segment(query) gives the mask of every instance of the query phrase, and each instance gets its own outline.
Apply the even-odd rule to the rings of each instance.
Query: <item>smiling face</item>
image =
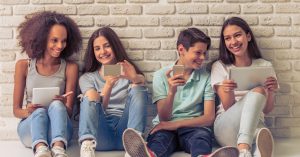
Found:
[[[224,29],[223,33],[225,44],[227,49],[236,57],[241,57],[248,56],[248,43],[251,39],[251,35],[248,33],[247,35],[246,33],[242,28],[236,25],[229,25]]]
[[[47,46],[45,55],[46,54],[56,58],[60,56],[61,52],[63,51],[66,46],[67,35],[67,31],[65,27],[61,25],[56,24],[52,26],[49,32],[48,38],[47,41]]]
[[[201,66],[203,62],[206,58],[207,52],[207,44],[202,42],[197,42],[187,50],[181,45],[178,46],[178,50],[180,54],[180,61],[185,67],[185,68],[190,70],[199,69]]]
[[[100,36],[96,38],[93,43],[93,48],[95,56],[95,57],[97,60],[99,62],[104,65],[109,64],[116,64],[117,62],[115,57],[115,53],[114,53],[112,48],[110,44],[107,39],[103,36]]]

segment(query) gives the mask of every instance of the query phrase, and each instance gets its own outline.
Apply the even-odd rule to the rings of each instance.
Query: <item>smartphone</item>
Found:
[[[103,65],[103,76],[117,76],[121,75],[122,71],[122,66],[118,64],[114,64],[116,65]]]
[[[173,76],[176,75],[185,73],[184,72],[184,66],[182,65],[174,65],[173,68]]]

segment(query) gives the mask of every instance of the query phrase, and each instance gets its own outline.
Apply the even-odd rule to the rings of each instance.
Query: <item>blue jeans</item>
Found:
[[[211,129],[204,127],[183,127],[185,128],[180,128],[175,131],[171,131],[163,130],[158,131],[153,134],[149,135],[147,139],[148,143],[147,145],[157,156],[158,157],[167,157],[171,156],[172,153],[176,151],[183,150],[187,153],[190,153],[192,157],[198,157],[199,155],[203,155],[210,154],[212,150],[212,138],[213,138]]]
[[[67,112],[65,105],[61,101],[55,100],[49,105],[49,108],[39,108],[34,111],[29,117],[20,121],[17,131],[21,141],[26,147],[34,148],[36,144],[41,142],[51,146],[57,141],[61,141],[65,144],[66,148],[71,139],[73,132],[72,128],[72,124]]]
[[[142,133],[144,131],[146,123],[146,108],[148,103],[148,99],[147,90],[144,86],[136,86],[128,89],[128,96],[126,102],[125,108],[121,117],[112,115],[106,115],[102,107],[100,102],[89,101],[87,97],[84,97],[80,105],[79,133],[79,143],[87,139],[91,139],[96,141],[96,150],[123,150],[122,137],[123,132],[127,128],[132,128]]]

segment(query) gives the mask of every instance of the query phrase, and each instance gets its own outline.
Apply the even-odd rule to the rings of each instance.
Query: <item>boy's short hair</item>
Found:
[[[178,37],[177,44],[177,48],[181,43],[186,50],[187,50],[191,47],[197,42],[201,42],[207,44],[207,51],[210,47],[211,43],[211,41],[210,37],[209,37],[200,30],[196,28],[189,28],[181,31]]]

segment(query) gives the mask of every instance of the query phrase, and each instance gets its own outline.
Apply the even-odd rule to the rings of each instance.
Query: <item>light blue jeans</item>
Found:
[[[52,146],[56,141],[62,141],[65,145],[67,147],[69,141],[71,140],[73,131],[72,124],[67,112],[65,105],[61,101],[55,100],[47,108],[39,108],[34,111],[28,118],[21,120],[18,126],[17,131],[21,141],[26,147],[34,148],[36,144],[42,142],[48,145],[48,146]]]
[[[123,132],[127,128],[132,128],[142,133],[144,131],[146,124],[146,111],[148,100],[147,89],[143,86],[134,86],[136,87],[129,88],[128,95],[126,102],[125,108],[121,117],[112,115],[105,115],[101,103],[93,101],[89,101],[87,97],[84,97],[80,105],[79,133],[79,143],[87,139],[91,139],[96,141],[96,150],[123,150],[122,137]]]
[[[238,101],[227,110],[219,115],[217,117],[214,123],[214,131],[215,137],[218,142],[221,146],[236,146],[240,143],[245,143],[252,147],[253,142],[255,138],[256,129],[263,126],[263,122],[259,120],[262,112],[266,102],[266,97],[259,93],[250,91],[240,100]]]

